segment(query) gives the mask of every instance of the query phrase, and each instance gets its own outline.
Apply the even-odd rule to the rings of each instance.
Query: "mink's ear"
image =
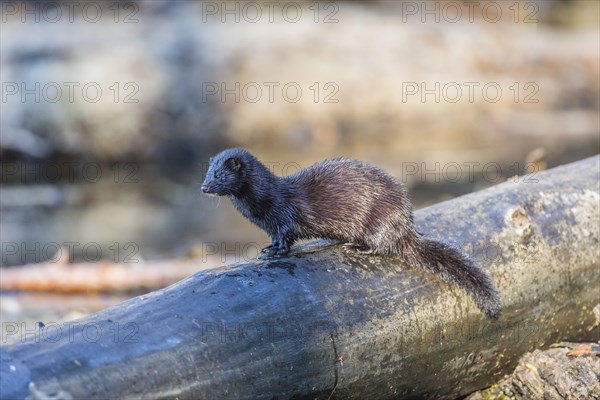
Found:
[[[227,159],[225,162],[225,166],[229,169],[233,171],[238,171],[240,170],[242,165],[240,159],[235,157],[234,157]]]

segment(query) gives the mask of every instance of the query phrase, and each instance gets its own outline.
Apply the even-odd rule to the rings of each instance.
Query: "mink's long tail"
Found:
[[[467,291],[471,295],[478,306],[488,317],[496,319],[501,315],[501,305],[499,295],[490,278],[487,273],[478,267],[470,260],[457,251],[442,243],[427,239],[423,237],[419,237],[416,251],[412,255],[418,265],[424,267],[440,275],[444,280],[455,283]]]

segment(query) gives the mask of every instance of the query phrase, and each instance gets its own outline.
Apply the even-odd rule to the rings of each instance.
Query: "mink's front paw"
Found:
[[[284,240],[278,240],[273,242],[270,246],[268,246],[262,249],[259,258],[268,258],[276,256],[283,256],[289,253],[289,244]]]
[[[280,240],[276,253],[277,256],[283,256],[289,253],[289,244],[284,240]]]
[[[271,245],[266,247],[261,250],[259,258],[267,258],[272,257],[277,254],[279,247],[275,245]]]
[[[276,257],[281,257],[286,255],[289,253],[289,249],[284,249],[276,247],[272,248],[267,248],[263,249],[263,250],[259,256],[259,258],[264,259]]]
[[[288,254],[289,252],[289,248],[285,247],[285,248],[280,247],[276,249],[275,256],[284,256]]]

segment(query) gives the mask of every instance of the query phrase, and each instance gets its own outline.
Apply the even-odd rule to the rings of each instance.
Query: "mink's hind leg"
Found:
[[[367,246],[354,243],[345,243],[342,248],[346,251],[351,253],[364,254],[368,255],[369,254],[373,254],[373,250],[368,247]]]

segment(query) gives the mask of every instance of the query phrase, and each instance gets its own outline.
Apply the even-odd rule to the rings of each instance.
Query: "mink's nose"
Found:
[[[208,186],[204,185],[203,186],[202,184],[201,189],[203,193],[208,193]]]

